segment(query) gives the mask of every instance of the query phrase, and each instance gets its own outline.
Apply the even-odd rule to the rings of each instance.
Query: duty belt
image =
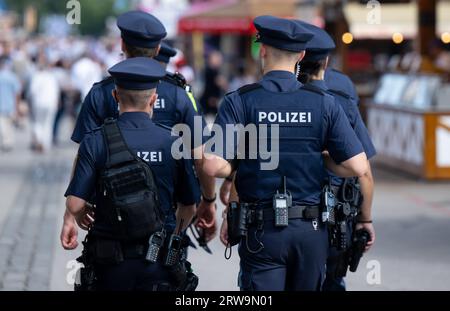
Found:
[[[288,219],[302,219],[309,220],[318,219],[320,216],[320,206],[315,205],[313,206],[294,206],[288,209]],[[253,208],[250,203],[250,208],[248,212],[248,219],[251,223],[258,218],[257,214],[262,211],[264,221],[273,221],[275,217],[273,208],[269,208],[257,209]]]
[[[122,246],[122,251],[125,259],[129,259],[144,258],[146,253],[147,253],[148,247],[148,242],[142,242],[138,243],[122,243],[121,248]]]
[[[302,219],[309,220],[318,219],[320,216],[320,207],[318,206],[294,206],[288,209],[288,219]],[[274,211],[272,208],[268,208],[263,210],[264,216],[264,220],[267,221],[271,221],[275,219]]]

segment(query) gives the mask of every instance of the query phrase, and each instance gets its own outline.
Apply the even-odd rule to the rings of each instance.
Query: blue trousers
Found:
[[[294,219],[289,221],[289,226],[284,228],[278,228],[273,225],[273,221],[266,221],[264,225],[264,232],[257,232],[255,227],[248,229],[248,244],[244,239],[239,245],[240,265],[239,285],[241,290],[252,291],[262,291],[307,290],[312,291],[321,290],[326,271],[326,262],[328,254],[328,235],[326,226],[319,224],[316,231],[310,220]],[[253,254],[252,250],[258,249],[259,241],[265,246],[261,251]]]
[[[140,291],[153,291],[160,290],[160,286],[163,285],[169,286],[169,282],[170,278],[168,268],[159,263],[150,263],[143,259],[127,259],[120,263],[112,265],[107,265],[99,264],[95,266],[95,270],[98,280],[97,285],[97,289],[101,291],[131,291],[135,290]]]
[[[329,256],[327,260],[327,271],[325,280],[323,286],[323,291],[346,291],[346,287],[345,282],[343,277],[336,277],[334,274],[336,267],[338,263],[338,256],[342,253],[332,246],[329,251]]]

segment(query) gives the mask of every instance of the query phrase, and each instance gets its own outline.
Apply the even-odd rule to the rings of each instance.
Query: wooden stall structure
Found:
[[[378,154],[375,158],[375,162],[404,171],[424,179],[450,179],[450,109],[446,111],[436,111],[393,106],[370,103],[366,105],[368,127]]]

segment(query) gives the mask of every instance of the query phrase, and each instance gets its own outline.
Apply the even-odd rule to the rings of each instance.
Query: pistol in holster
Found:
[[[75,259],[83,265],[78,271],[76,279],[74,286],[74,291],[95,291],[97,286],[97,278],[95,273],[93,253],[92,252],[92,244],[90,240],[90,236],[88,232],[85,239],[82,243],[83,244],[83,248],[81,256]]]
[[[364,229],[360,229],[353,232],[351,246],[341,254],[339,258],[335,273],[336,277],[345,277],[348,269],[352,272],[356,272],[358,266],[361,258],[362,258],[365,248],[370,240],[370,236],[369,232]]]
[[[186,260],[185,261],[181,261],[174,265],[168,268],[170,269],[171,283],[175,291],[195,291],[198,285],[199,280],[197,276],[193,272],[191,265],[191,263]]]

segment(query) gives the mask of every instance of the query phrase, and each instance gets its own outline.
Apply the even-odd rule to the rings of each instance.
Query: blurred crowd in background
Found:
[[[53,145],[58,143],[58,131],[61,119],[65,114],[75,118],[81,102],[87,94],[93,83],[100,81],[105,74],[107,67],[115,63],[120,59],[120,55],[114,47],[103,42],[78,38],[54,38],[39,36],[34,38],[22,41],[4,42],[0,47],[1,70],[0,75],[1,102],[2,128],[2,148],[7,151],[12,149],[14,145],[14,128],[24,126],[25,119],[29,117],[31,122],[32,140],[31,149],[37,152],[46,152]]]
[[[78,37],[58,37],[38,36],[21,41],[5,41],[0,44],[0,144],[2,152],[11,151],[15,144],[14,132],[18,129],[24,128],[26,121],[30,121],[32,138],[30,148],[34,151],[40,153],[50,150],[52,146],[58,144],[60,123],[63,117],[67,116],[75,121],[83,100],[93,85],[108,76],[108,69],[124,58],[120,43],[120,38],[104,38],[98,39]],[[217,111],[220,100],[225,93],[236,89],[243,85],[255,82],[257,77],[255,68],[249,68],[243,63],[238,64],[235,73],[228,78],[221,73],[224,60],[221,51],[212,50],[208,55],[201,81],[205,81],[200,94],[196,96],[206,114],[214,115]],[[193,68],[188,64],[181,51],[169,62],[168,71],[182,73],[188,83],[200,89]]]

